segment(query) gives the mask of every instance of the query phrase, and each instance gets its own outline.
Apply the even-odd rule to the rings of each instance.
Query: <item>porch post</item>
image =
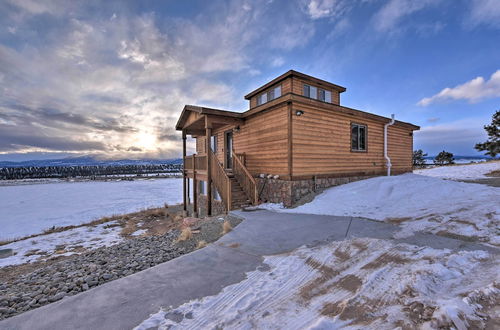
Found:
[[[196,178],[196,154],[193,154],[193,217],[198,217],[198,186],[198,182]]]
[[[211,124],[208,119],[208,117],[205,117],[206,139],[206,149],[207,153],[206,158],[207,162],[206,166],[207,170],[207,216],[212,216],[212,188],[211,165],[211,145],[210,140],[212,133],[212,129]]]
[[[182,130],[183,150],[183,208],[185,215],[187,212],[187,194],[186,175],[186,135],[185,130]]]

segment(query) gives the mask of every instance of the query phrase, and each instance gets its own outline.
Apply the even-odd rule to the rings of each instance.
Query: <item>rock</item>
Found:
[[[111,279],[112,277],[112,275],[110,274],[103,274],[102,277],[105,281],[106,279],[106,281]]]
[[[89,290],[89,285],[86,283],[85,282],[82,286],[82,288],[84,291]]]
[[[8,314],[9,310],[9,308],[4,307],[0,307],[0,315],[3,314]]]
[[[48,299],[50,302],[54,302],[62,299],[66,296],[66,292],[61,292],[57,293],[57,294],[53,296]]]

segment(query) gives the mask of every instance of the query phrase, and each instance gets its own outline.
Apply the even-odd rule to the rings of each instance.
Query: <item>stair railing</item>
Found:
[[[223,201],[226,205],[226,210],[229,212],[231,209],[232,202],[231,189],[231,181],[224,169],[222,165],[221,165],[213,151],[209,150],[209,155],[211,164],[211,173],[212,181]]]
[[[233,173],[243,190],[253,205],[258,205],[258,198],[257,185],[255,180],[243,163],[240,156],[235,153],[233,148],[232,152],[233,164]]]

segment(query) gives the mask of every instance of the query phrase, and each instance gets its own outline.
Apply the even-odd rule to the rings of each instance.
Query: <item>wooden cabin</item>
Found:
[[[288,207],[304,196],[318,189],[379,175],[386,175],[390,170],[394,175],[412,171],[413,130],[419,130],[418,126],[343,106],[340,103],[340,96],[347,88],[291,70],[246,95],[245,99],[249,100],[249,109],[243,113],[189,105],[185,106],[176,125],[176,129],[182,131],[184,171],[184,207],[191,203],[196,214],[201,206],[205,207],[209,215],[264,202],[281,202]],[[186,155],[186,135],[196,138],[196,154]]]

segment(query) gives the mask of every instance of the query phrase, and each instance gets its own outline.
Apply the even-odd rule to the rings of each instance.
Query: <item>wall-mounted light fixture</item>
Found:
[[[235,132],[239,132],[240,130],[240,126],[236,126],[233,130]]]
[[[295,116],[300,116],[304,114],[304,111],[302,110],[297,110],[295,114],[297,115]]]

